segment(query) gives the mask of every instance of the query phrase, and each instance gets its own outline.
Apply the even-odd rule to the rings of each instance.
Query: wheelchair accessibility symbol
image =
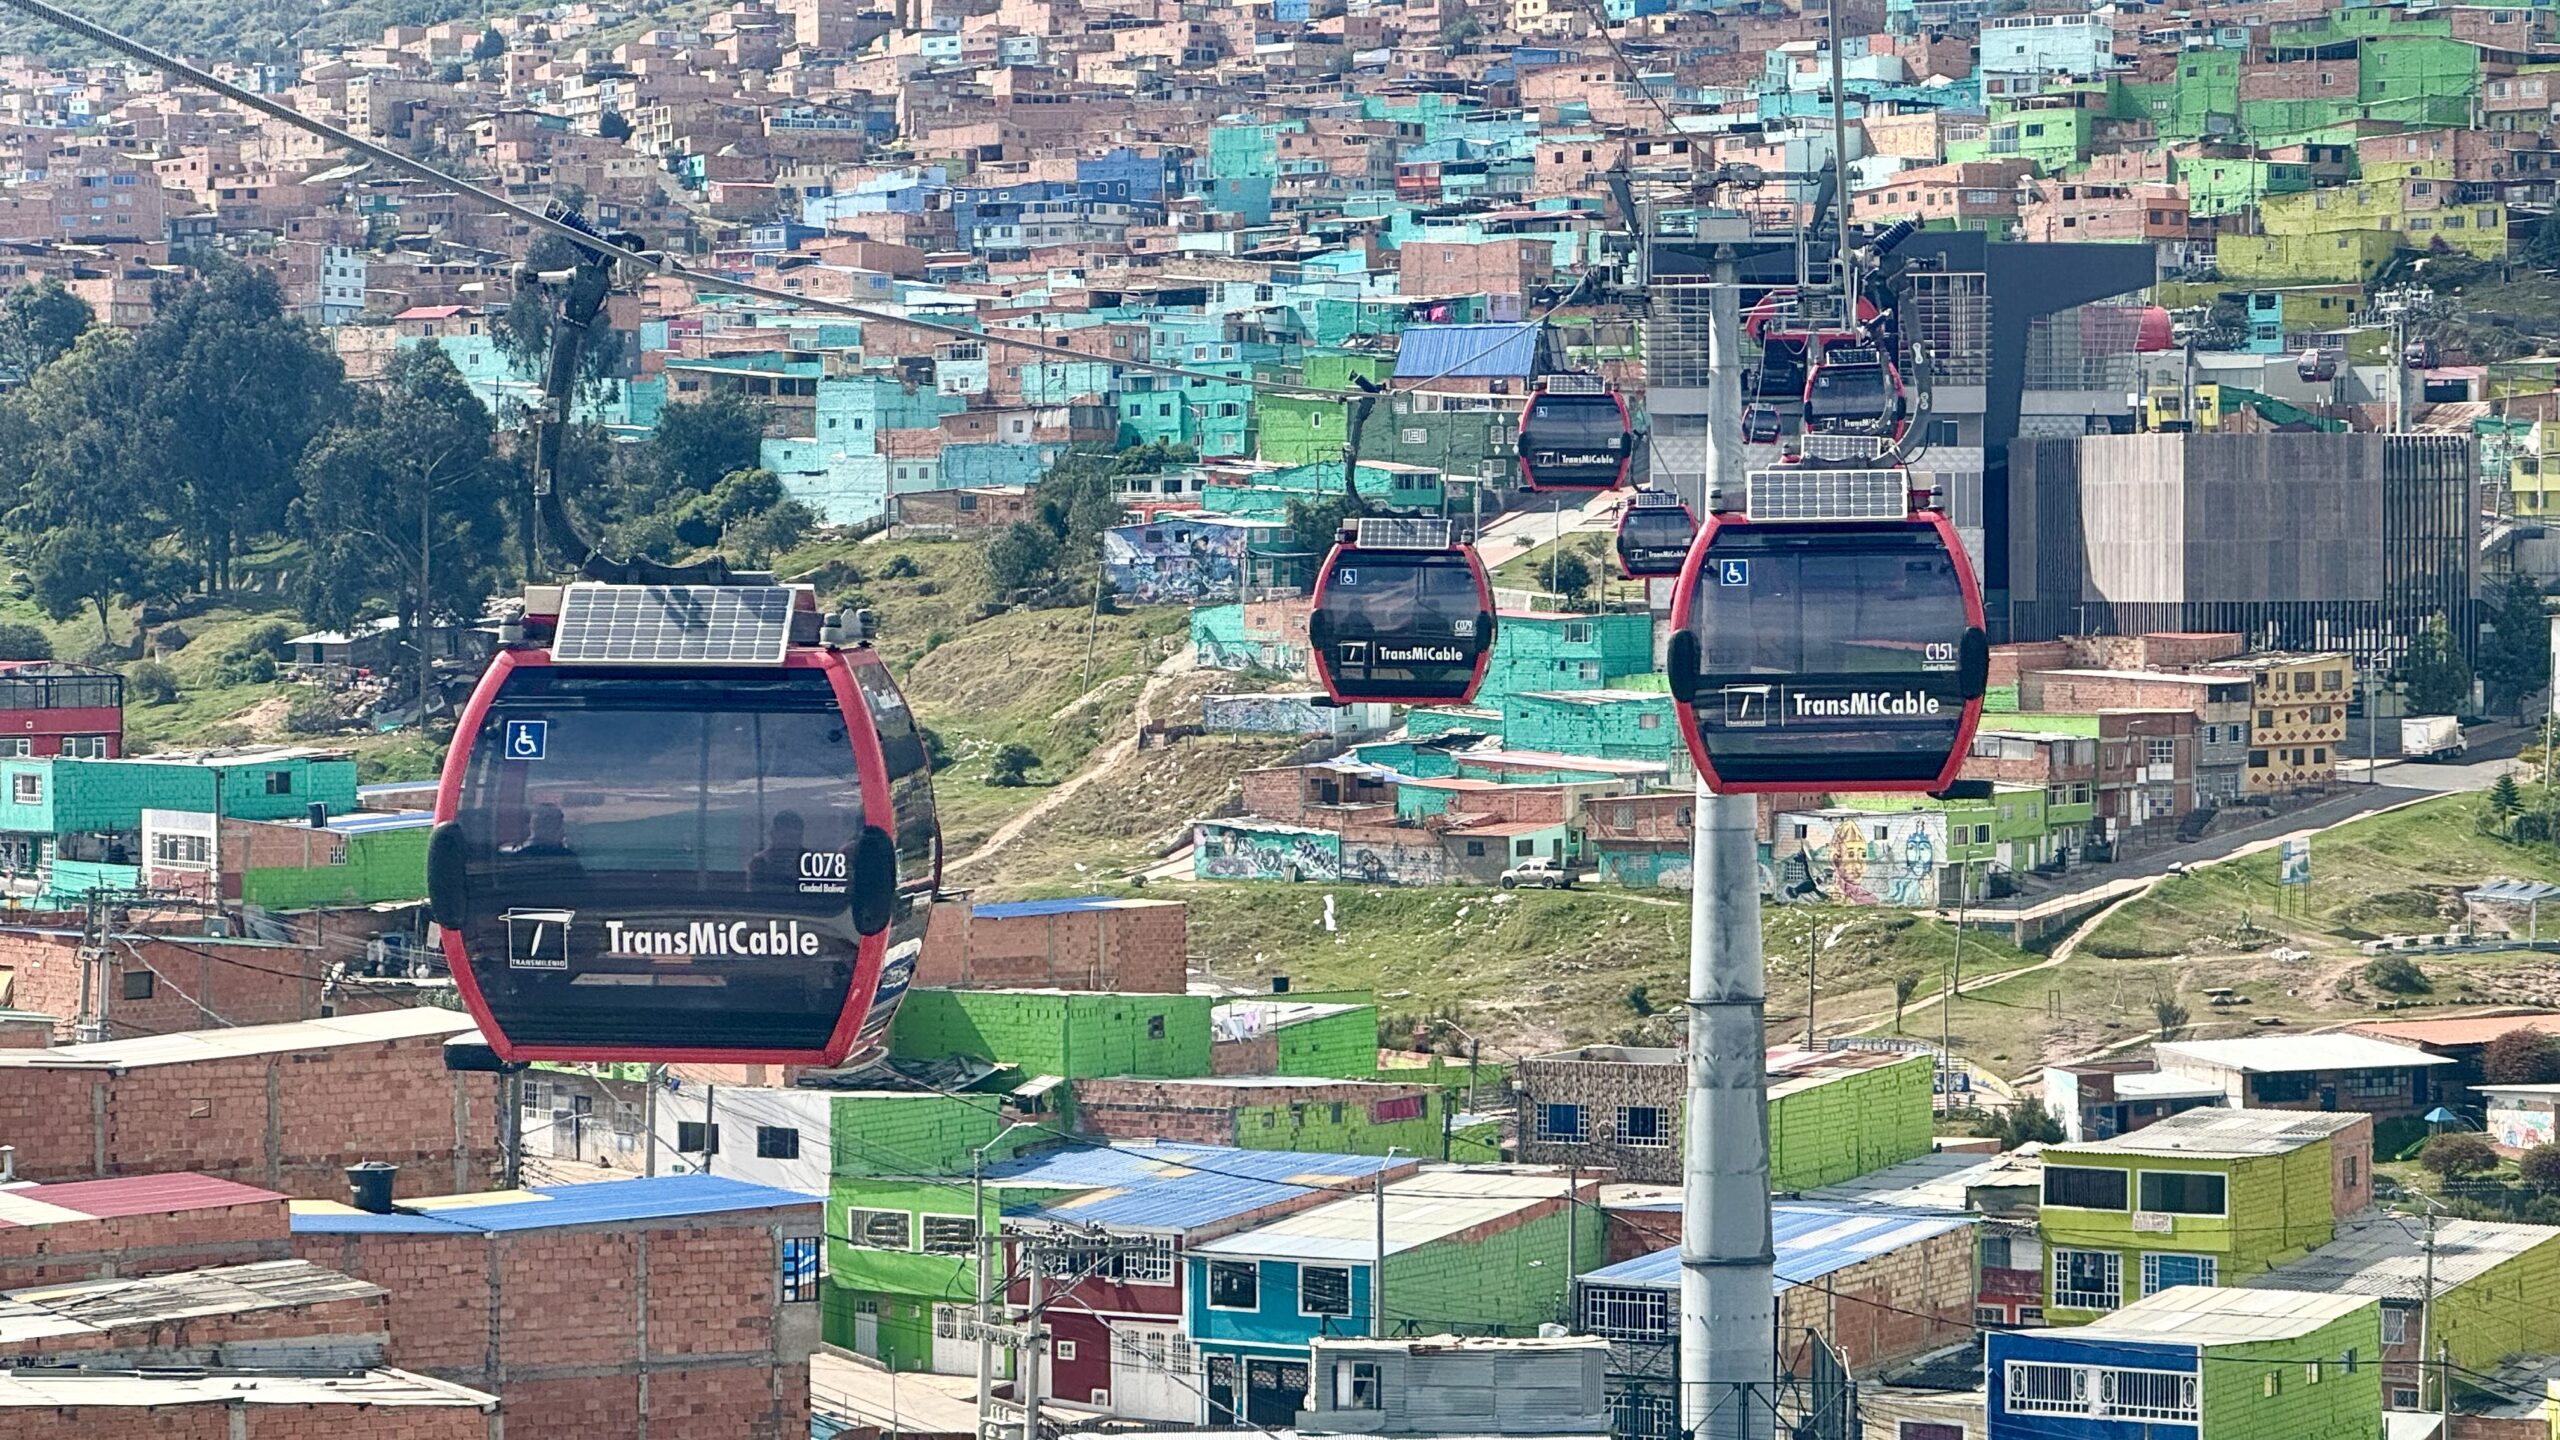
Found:
[[[503,736],[503,753],[509,760],[539,761],[545,758],[547,749],[547,721],[533,720],[506,721]]]

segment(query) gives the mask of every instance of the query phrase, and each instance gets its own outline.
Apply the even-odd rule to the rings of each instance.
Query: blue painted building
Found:
[[[1531,1335],[1566,1315],[1568,1269],[1602,1258],[1603,1228],[1597,1205],[1567,1202],[1573,1181],[1557,1169],[1515,1166],[1433,1167],[1384,1187],[1386,1281],[1383,1313],[1373,1309],[1380,1201],[1369,1197],[1335,1201],[1188,1249],[1185,1315],[1202,1364],[1210,1423],[1290,1424],[1303,1402],[1310,1341],[1325,1335],[1416,1334]]]

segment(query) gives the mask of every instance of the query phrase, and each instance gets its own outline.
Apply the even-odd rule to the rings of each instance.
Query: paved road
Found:
[[[1479,536],[1476,547],[1488,566],[1500,564],[1535,546],[1551,543],[1560,533],[1614,531],[1617,509],[1625,501],[1625,491],[1601,491],[1578,500],[1572,495],[1531,497],[1524,508],[1504,514],[1486,525]]]

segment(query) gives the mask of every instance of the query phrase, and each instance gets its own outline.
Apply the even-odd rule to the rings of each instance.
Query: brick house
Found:
[[[2114,710],[2099,713],[2096,815],[2101,830],[2110,840],[2142,840],[2166,835],[2196,808],[2197,727],[2193,713],[2182,710]]]
[[[1819,1332],[1858,1373],[1869,1373],[1966,1338],[1974,1327],[1976,1217],[1957,1214],[1782,1202],[1772,1207],[1781,1361],[1799,1351],[1805,1332]],[[1592,1271],[1575,1280],[1577,1329],[1611,1341],[1609,1392],[1619,1440],[1672,1440],[1681,1433],[1677,1406],[1680,1252],[1676,1245]]]
[[[2248,1037],[2229,1040],[2155,1043],[2152,1055],[2163,1073],[2187,1077],[2220,1089],[2227,1105],[2239,1108],[2360,1112],[2380,1118],[2424,1113],[2447,1099],[2449,1087],[2437,1083],[2433,1072],[2456,1061],[2405,1045],[2353,1034]]]
[[[116,936],[91,984],[109,987],[102,1002],[92,998],[93,1017],[103,1014],[111,1034],[126,1038],[196,1031],[206,1026],[206,1011],[235,1026],[252,1027],[405,1007],[404,994],[331,983],[332,968],[343,954],[307,944],[136,930]],[[53,1016],[55,1036],[69,1039],[83,1011],[80,915],[37,916],[39,923],[0,926],[0,965],[12,1009]],[[360,935],[360,921],[346,927]]]
[[[1769,1102],[1773,1189],[1790,1191],[1845,1180],[1929,1151],[1934,1060],[1924,1054],[1862,1048],[1812,1053],[1792,1047],[1769,1052]],[[1522,1059],[1516,1071],[1521,1101],[1520,1157],[1522,1161],[1606,1169],[1622,1180],[1670,1184],[1680,1181],[1681,1107],[1687,1081],[1684,1054],[1671,1048],[1588,1046]]]
[[[70,1180],[191,1170],[303,1197],[343,1194],[345,1166],[369,1159],[399,1164],[408,1193],[432,1193],[485,1184],[500,1166],[501,1100],[498,1077],[446,1070],[446,1041],[474,1033],[468,1016],[424,1008],[35,1050],[0,1050],[0,1134],[16,1147],[19,1172],[29,1178]]]
[[[1055,900],[934,906],[914,984],[927,987],[1064,989],[1178,994],[1184,989],[1187,958],[1187,910],[1181,902],[1115,897],[1086,896]]]
[[[793,1440],[809,1433],[808,1358],[818,1341],[822,1203],[817,1197],[707,1176],[685,1175],[458,1197],[412,1213],[376,1214],[333,1203],[298,1206],[291,1224],[297,1256],[389,1289],[389,1363],[500,1395],[511,1433],[649,1435],[659,1440]]]
[[[1181,1080],[1091,1079],[1075,1083],[1075,1112],[1081,1130],[1116,1142],[1161,1140],[1252,1149],[1381,1154],[1391,1145],[1403,1154],[1441,1157],[1447,1099],[1437,1086],[1266,1074]]]
[[[11,1210],[0,1222],[0,1290],[289,1258],[288,1202],[283,1194],[203,1175],[166,1173],[113,1179],[15,1186],[7,1191]]]

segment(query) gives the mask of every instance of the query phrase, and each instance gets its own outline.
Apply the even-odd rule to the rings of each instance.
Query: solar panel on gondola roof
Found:
[[[790,639],[794,596],[791,588],[779,586],[642,586],[578,584],[565,589],[551,653],[554,664],[698,665],[703,664],[777,665],[783,662]]]

